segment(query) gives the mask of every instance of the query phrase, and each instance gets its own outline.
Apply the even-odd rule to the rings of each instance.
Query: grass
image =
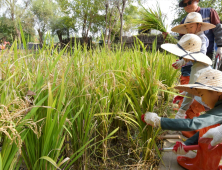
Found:
[[[1,131],[0,136],[3,142],[0,163],[0,169],[18,169],[21,165],[27,169],[36,169],[40,170],[51,169],[88,169],[93,166],[89,163],[91,159],[101,162],[105,165],[109,166],[111,147],[116,142],[117,142],[121,135],[125,136],[128,143],[132,150],[134,162],[148,161],[155,156],[151,150],[157,148],[156,137],[160,132],[160,129],[154,129],[150,126],[146,126],[140,119],[141,115],[147,111],[153,112],[158,102],[158,94],[160,89],[166,89],[174,84],[179,73],[171,67],[171,63],[175,60],[175,56],[155,51],[147,52],[141,42],[137,42],[135,49],[121,50],[111,51],[104,48],[100,49],[89,50],[76,46],[71,50],[64,49],[59,52],[55,50],[52,51],[53,47],[44,45],[42,50],[37,52],[25,50],[17,50],[16,43],[13,44],[10,50],[4,51],[0,54],[0,68],[2,72],[2,79],[0,83],[1,104],[5,106],[9,106],[10,114],[9,113],[10,121],[4,117],[1,122],[1,127],[6,127],[7,123],[15,129],[16,133],[9,128]],[[26,107],[22,107],[26,101],[24,98],[28,90],[35,92],[32,104],[28,103]],[[20,104],[13,104],[14,100],[19,100]],[[13,119],[13,113],[20,116]],[[28,113],[23,111],[28,109]],[[156,154],[160,156],[157,150]],[[143,51],[139,51],[142,47]]]

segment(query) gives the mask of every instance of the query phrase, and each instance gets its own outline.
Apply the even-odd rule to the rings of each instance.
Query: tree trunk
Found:
[[[123,25],[123,15],[124,14],[120,13],[120,20],[121,24],[120,31],[120,42],[122,46],[122,39]]]
[[[88,44],[88,35],[89,31],[91,28],[92,21],[90,19],[90,22],[88,28],[87,27],[86,29],[87,25],[85,25],[85,32],[83,38],[84,43],[87,44]]]
[[[57,33],[60,43],[62,43],[62,31],[59,30],[55,32]]]
[[[110,43],[110,47],[111,45],[115,39],[115,34],[116,36],[117,30],[114,34],[113,38]],[[114,22],[111,30],[112,32],[112,30],[115,25],[117,21],[118,20],[114,20]],[[111,36],[110,34],[110,38],[111,40]]]
[[[105,35],[104,39],[105,45],[106,46],[107,32],[107,27],[108,23],[107,23],[108,9],[109,6],[108,2],[109,4],[108,0],[105,5],[106,9],[106,13],[105,20],[106,24],[105,29]]]
[[[67,38],[69,39],[70,38],[69,29],[68,27],[67,29]]]
[[[83,24],[82,31],[82,38],[84,39],[86,32],[86,25],[87,17],[85,13]]]
[[[112,14],[110,14],[109,25],[109,32],[107,44],[108,44],[108,45],[109,50],[111,46],[110,42],[112,29],[111,26],[111,22]]]
[[[43,43],[43,31],[42,33],[40,29],[37,30],[39,35],[39,40],[42,45]]]
[[[14,6],[12,5],[10,5],[11,13],[11,18],[14,24],[16,35],[16,36],[18,40],[18,42],[22,43],[21,42],[21,33],[19,29],[17,27],[16,20],[15,22],[15,17]],[[14,38],[15,40],[15,37]]]
[[[115,25],[117,20],[115,19],[113,23],[113,25],[111,25],[111,16],[113,15],[110,15],[109,28],[108,42],[108,47],[110,50],[112,42],[111,39],[111,34],[113,29]],[[115,34],[116,34],[116,33],[115,32]],[[114,36],[115,38],[115,35]]]
[[[21,42],[21,34],[20,30],[16,27],[15,26],[17,37],[19,42]]]
[[[120,18],[121,25],[120,30],[120,42],[122,47],[122,39],[123,25],[123,14],[125,9],[126,1],[128,0],[122,0],[122,9],[120,9],[120,4],[118,0],[117,6],[118,12],[119,10]]]

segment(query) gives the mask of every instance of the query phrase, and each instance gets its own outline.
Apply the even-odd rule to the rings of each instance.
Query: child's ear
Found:
[[[200,23],[199,22],[198,27],[201,28],[202,24]]]

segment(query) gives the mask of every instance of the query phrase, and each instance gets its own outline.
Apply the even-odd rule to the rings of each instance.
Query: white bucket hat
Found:
[[[183,36],[182,37],[177,44],[165,43],[167,44],[162,44],[161,47],[162,48],[167,51],[180,57],[194,61],[197,61],[203,63],[207,65],[212,65],[212,62],[210,58],[201,52],[200,53],[202,42],[200,38],[200,37],[194,34],[187,34]]]
[[[203,21],[201,14],[196,12],[192,12],[188,14],[184,22],[184,24],[181,24],[172,28],[171,31],[176,32],[182,34],[187,34],[187,31],[185,27],[187,25],[195,23],[199,23],[202,24],[201,29],[201,31],[204,31],[215,28],[216,26],[212,24],[204,22]]]
[[[218,70],[212,69],[206,72],[202,73],[198,78],[194,84],[179,85],[174,88],[180,90],[185,91],[196,96],[199,96],[196,89],[198,89],[214,91],[222,93],[222,72]]]

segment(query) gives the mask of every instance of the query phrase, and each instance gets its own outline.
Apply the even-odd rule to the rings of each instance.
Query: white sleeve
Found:
[[[209,45],[209,41],[207,37],[205,36],[200,36],[200,37],[202,41],[201,50],[200,51],[204,54],[208,53],[207,52],[207,49]]]
[[[187,97],[184,97],[183,101],[182,103],[180,109],[182,109],[186,111],[188,110],[191,104],[193,103],[193,100],[194,100],[194,95],[191,94],[190,93],[186,92],[185,96],[187,96]],[[187,97],[189,97],[188,99]]]

